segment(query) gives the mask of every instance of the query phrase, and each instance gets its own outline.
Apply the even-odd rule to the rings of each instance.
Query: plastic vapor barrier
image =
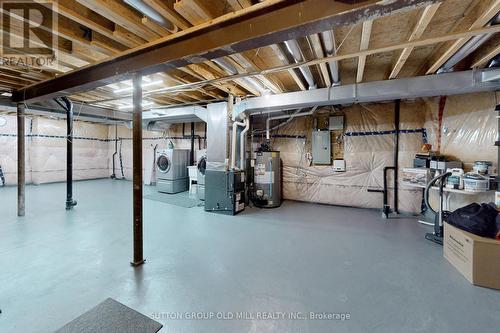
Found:
[[[382,208],[382,193],[367,192],[368,189],[383,189],[383,167],[394,165],[394,102],[346,106],[340,109],[345,115],[344,158],[346,162],[346,172],[334,172],[332,166],[311,166],[308,156],[311,152],[311,132],[313,128],[313,121],[311,117],[297,118],[272,133],[272,148],[281,152],[283,163],[283,194],[285,199],[367,208]],[[466,169],[471,167],[475,160],[487,160],[496,163],[496,149],[494,145],[497,135],[497,126],[494,93],[449,96],[446,100],[442,121],[441,152],[465,162]],[[399,176],[403,167],[412,167],[414,157],[424,142],[429,142],[437,150],[439,98],[429,98],[401,102],[399,146]],[[422,190],[403,186],[399,178],[399,210],[403,212],[419,213],[421,208]],[[458,198],[452,198],[452,208],[460,207],[471,201],[492,201],[492,194],[474,196],[462,196]],[[389,203],[393,208],[393,171],[389,171],[388,176],[389,193],[388,198]],[[263,142],[265,135],[254,137],[254,142]]]

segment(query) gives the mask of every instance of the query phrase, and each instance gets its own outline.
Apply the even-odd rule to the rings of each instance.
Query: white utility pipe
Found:
[[[246,134],[250,128],[250,119],[249,117],[245,119],[246,125],[242,132],[240,134],[240,168],[241,170],[245,170],[245,156],[246,148],[245,150],[246,138]]]
[[[248,122],[247,118],[244,122],[236,122],[236,120],[233,124],[232,134],[231,151],[231,163],[230,168],[235,170],[236,166],[236,150],[237,132],[237,128],[238,126],[242,127],[246,125],[246,122]]]
[[[272,117],[267,118],[266,123],[266,140],[270,140],[270,123],[272,120],[283,119],[288,119],[287,123],[288,122],[295,118],[303,116],[306,116],[311,115],[316,111],[317,107],[313,107],[310,111],[300,113],[299,114],[300,110],[298,110],[294,113],[290,115],[284,115]]]

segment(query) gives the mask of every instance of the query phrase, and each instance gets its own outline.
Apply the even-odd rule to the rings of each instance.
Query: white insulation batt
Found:
[[[345,145],[346,172],[334,172],[332,166],[311,166],[307,156],[311,151],[312,117],[298,118],[273,133],[272,148],[280,151],[283,162],[283,194],[285,199],[368,208],[382,208],[382,193],[367,192],[368,188],[383,188],[383,167],[393,166],[394,142],[394,102],[345,106],[341,110],[345,115],[346,128]],[[411,167],[414,156],[426,140],[446,155],[455,157],[465,163],[466,172],[476,160],[492,161],[496,169],[497,153],[494,143],[497,139],[497,114],[494,110],[497,100],[495,93],[481,93],[446,97],[443,113],[440,144],[438,144],[439,132],[439,111],[440,97],[401,101],[399,156],[400,176],[402,167]],[[132,130],[123,126],[105,125],[75,121],[74,158],[74,179],[89,179],[109,177],[113,173],[112,162],[115,149],[115,131],[118,130],[118,152],[115,156],[115,173],[118,178],[132,179]],[[65,181],[66,153],[66,121],[37,117],[27,117],[26,122],[26,156],[27,182],[37,184],[60,181]],[[152,184],[155,180],[155,151],[167,148],[170,141],[177,148],[190,149],[190,139],[183,136],[181,123],[172,126],[163,133],[144,131],[143,148],[144,184]],[[16,116],[0,114],[7,121],[0,128],[0,163],[8,186],[16,183],[17,158],[16,141]],[[415,213],[420,211],[422,190],[405,187],[399,183],[399,211]],[[451,198],[451,210],[473,201],[482,202],[493,201],[493,195],[463,196],[453,194]],[[205,140],[196,138],[195,143],[196,159],[205,147]],[[204,136],[204,123],[197,123],[195,129],[196,136]],[[190,136],[190,124],[185,124],[185,135]],[[391,207],[393,204],[393,194],[391,190],[388,197]],[[392,191],[392,171],[389,171],[389,185]],[[264,139],[259,136],[255,136],[254,143]],[[278,137],[283,136],[299,136],[298,138]],[[435,197],[430,198],[436,207]]]
[[[174,124],[163,133],[157,132],[143,131],[143,157],[144,183],[147,185],[155,184],[156,175],[156,161],[155,152],[157,153],[161,150],[167,148],[171,141],[175,148],[190,149],[191,138],[183,137],[181,124]],[[115,173],[117,178],[124,178],[132,181],[132,130],[122,126],[118,126],[118,137],[117,148],[118,152],[115,156]],[[109,164],[109,176],[112,172],[113,153],[115,152],[115,136],[116,130],[115,126],[108,126],[108,136],[110,140],[108,144]],[[195,156],[199,156],[198,152],[199,148],[203,149],[204,140],[195,139]],[[198,122],[195,127],[195,135],[204,136],[203,130],[204,124]],[[190,125],[186,123],[185,130],[185,134],[191,136]],[[120,151],[122,156],[123,176],[120,162]]]
[[[367,192],[368,188],[383,188],[383,167],[393,166],[394,148],[394,102],[346,106],[342,108],[346,124],[345,149],[346,172],[334,172],[332,166],[311,166],[306,156],[311,152],[311,139],[312,121],[310,117],[298,118],[276,131],[272,132],[272,148],[281,152],[283,163],[283,194],[285,199],[368,208],[382,208],[382,193]],[[497,152],[494,145],[497,135],[497,125],[495,108],[496,102],[494,93],[467,94],[447,97],[443,114],[441,144],[441,152],[446,155],[450,155],[465,162],[466,171],[472,168],[473,161],[480,160],[493,161],[496,168]],[[414,156],[420,149],[425,139],[433,145],[433,149],[437,149],[439,98],[428,98],[401,102],[399,152],[399,169],[412,166]],[[405,187],[399,183],[399,209],[403,212],[419,213],[421,208],[422,190]],[[451,198],[451,208],[455,209],[473,201],[493,201],[493,194],[472,196],[456,196]],[[389,204],[393,207],[393,194],[390,190],[388,198]],[[389,186],[391,190],[393,182],[392,178],[393,172],[389,171]],[[305,138],[282,138],[283,135],[292,136],[305,136]],[[255,137],[254,142],[262,142],[263,138]]]
[[[66,181],[66,119],[55,119],[27,116],[25,125],[26,135],[26,179],[27,183],[39,184]],[[112,161],[115,150],[115,126],[78,121],[74,121],[74,127],[73,176],[75,180],[106,178],[112,174]],[[17,185],[17,116],[0,113],[0,117],[5,120],[5,124],[0,127],[0,163],[5,179],[5,185]],[[153,173],[154,153],[154,146],[166,147],[166,141],[159,132],[143,131],[144,179],[146,184],[150,184]],[[132,180],[132,131],[124,126],[118,126],[118,142],[122,144],[122,160],[125,179]],[[115,157],[115,171],[117,178],[122,178],[119,157],[119,153]]]
[[[27,138],[27,154],[31,162],[30,169],[33,184],[41,184],[66,180],[66,124],[65,120],[57,120],[39,117],[31,118],[31,128],[27,127],[27,133],[32,136]],[[102,178],[109,176],[108,171],[107,126],[83,122],[75,122],[73,132],[73,176],[74,180]]]

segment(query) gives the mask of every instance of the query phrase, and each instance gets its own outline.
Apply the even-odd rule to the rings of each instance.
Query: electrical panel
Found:
[[[331,164],[331,140],[330,131],[312,131],[312,152],[313,164],[318,165],[327,165]]]

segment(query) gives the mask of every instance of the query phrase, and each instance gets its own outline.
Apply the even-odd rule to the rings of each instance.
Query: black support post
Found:
[[[194,143],[195,137],[195,123],[193,122],[191,122],[191,143],[190,160],[190,165],[194,165],[195,161]]]
[[[64,103],[67,114],[66,121],[67,119],[67,163],[66,167],[67,175],[66,185],[67,189],[66,202],[65,206],[66,210],[70,210],[78,204],[73,198],[73,124],[74,126],[73,117],[73,104],[67,97],[61,98]]]
[[[18,216],[25,216],[25,106],[22,102],[17,105],[17,160],[18,192],[18,199],[17,212]]]
[[[497,122],[498,120],[497,127],[497,139],[495,143],[495,146],[497,146],[497,170],[500,170],[500,104],[496,104],[495,110],[497,113]],[[498,174],[495,180],[497,184],[497,191],[500,191],[500,172],[497,172]]]
[[[142,265],[145,261],[143,257],[143,179],[142,146],[142,75],[136,74],[133,78],[133,253],[133,260],[130,264],[135,267]]]
[[[394,115],[395,131],[395,136],[394,141],[395,139],[394,158],[394,213],[399,214],[398,205],[398,180],[399,158],[399,143],[400,121],[400,101],[399,99],[395,101],[395,111]]]

